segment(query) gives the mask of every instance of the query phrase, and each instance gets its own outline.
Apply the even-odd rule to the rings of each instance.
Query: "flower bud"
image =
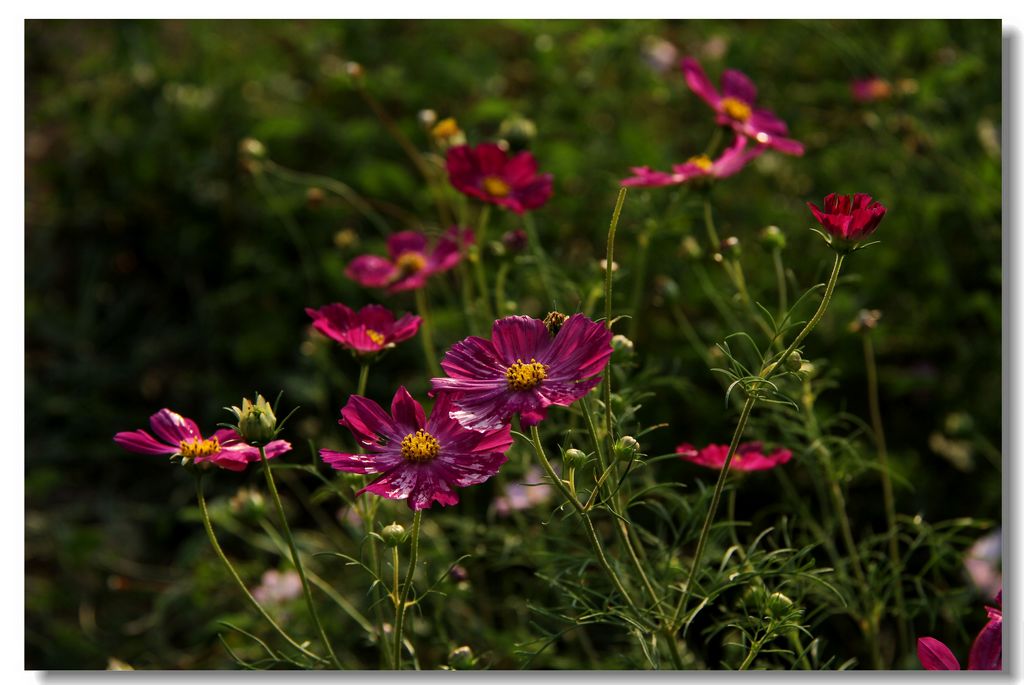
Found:
[[[630,356],[634,353],[634,343],[624,335],[618,334],[612,337],[611,344],[614,352]]]
[[[306,192],[306,198],[307,206],[312,209],[318,208],[322,205],[325,198],[325,195],[322,189],[315,187],[309,187]]]
[[[258,394],[255,404],[247,398],[243,398],[242,407],[232,406],[230,410],[235,416],[238,422],[234,429],[245,442],[250,444],[265,445],[276,437],[277,422],[276,417],[272,408],[262,395]]]
[[[459,564],[454,564],[449,571],[449,577],[458,584],[465,581],[469,578],[468,572],[465,567]]]
[[[239,518],[248,521],[258,521],[262,516],[265,511],[265,501],[262,494],[257,490],[243,487],[239,489],[235,495],[230,499],[229,504],[230,511]]]
[[[760,235],[761,242],[764,247],[768,249],[776,249],[783,250],[786,246],[786,237],[779,227],[772,225],[763,229]]]
[[[349,61],[345,63],[345,73],[354,81],[362,80],[365,76],[365,70],[360,63],[353,61]]]
[[[448,665],[455,670],[468,670],[473,668],[476,660],[470,647],[463,645],[452,650],[448,657]]]
[[[780,592],[774,592],[767,597],[765,605],[766,613],[772,618],[779,620],[785,617],[793,603],[792,600]]]
[[[686,236],[681,243],[681,252],[687,257],[694,260],[700,259],[703,255],[703,249],[697,240],[692,236]]]
[[[803,366],[803,361],[798,351],[795,350],[786,357],[785,366],[789,371],[795,372],[799,372]]]
[[[417,115],[417,119],[422,126],[429,129],[435,125],[437,121],[437,113],[431,109],[421,109]]]
[[[564,452],[563,457],[564,464],[568,468],[580,468],[587,462],[587,455],[583,451],[576,448],[570,448]]]
[[[721,248],[722,253],[727,256],[733,258],[738,258],[741,254],[741,248],[739,239],[734,236],[729,236],[722,241]]]
[[[615,458],[624,461],[632,459],[637,453],[640,447],[638,441],[631,436],[623,436],[616,441],[613,448],[613,453]]]
[[[550,311],[544,319],[543,322],[550,335],[555,336],[569,317],[562,313],[555,311]]]
[[[266,158],[266,148],[262,142],[253,138],[244,138],[239,143],[239,153],[243,158],[260,159]]]
[[[383,528],[381,532],[381,537],[385,545],[390,548],[396,547],[403,542],[405,535],[405,529],[401,524],[393,523]]]

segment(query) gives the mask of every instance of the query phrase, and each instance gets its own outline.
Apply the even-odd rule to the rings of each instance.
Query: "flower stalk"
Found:
[[[395,670],[402,670],[402,653],[404,626],[407,601],[415,572],[418,559],[418,551],[422,514],[422,510],[416,510],[414,514],[411,535],[409,564],[405,579],[400,591],[396,590],[396,609],[393,663]],[[397,567],[397,547],[394,558]]]

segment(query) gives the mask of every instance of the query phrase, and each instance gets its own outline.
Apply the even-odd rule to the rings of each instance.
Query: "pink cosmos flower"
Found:
[[[989,620],[976,637],[969,654],[967,670],[1002,670],[1001,650],[1002,646],[1002,613],[1000,609],[986,607]],[[947,646],[935,638],[926,637],[918,639],[918,657],[925,670],[961,670],[959,662]],[[1001,607],[1001,589],[995,599]]]
[[[490,203],[505,207],[519,214],[543,206],[552,195],[552,174],[537,174],[537,163],[532,154],[526,151],[520,152],[510,158],[504,149],[493,143],[482,143],[474,147],[464,145],[450,148],[447,153],[447,169],[451,184],[462,193]]]
[[[856,79],[850,82],[851,93],[856,100],[860,102],[871,102],[879,100],[888,99],[892,93],[892,86],[888,81],[876,76]]]
[[[394,314],[388,309],[380,305],[373,304],[365,306],[356,312],[342,303],[332,303],[318,309],[306,308],[306,312],[313,320],[313,325],[315,329],[358,355],[370,355],[415,336],[421,324],[421,317],[406,313],[396,321]]]
[[[791,459],[792,453],[788,450],[780,448],[768,454],[764,453],[763,443],[756,441],[740,444],[730,463],[730,470],[743,472],[767,470],[786,463]],[[719,470],[723,467],[728,453],[729,445],[710,444],[699,451],[687,442],[677,446],[676,451],[683,460],[702,466]]]
[[[611,333],[604,325],[593,321],[581,314],[574,314],[565,321],[555,336],[551,336],[542,320],[524,316],[509,316],[494,322],[490,340],[472,336],[456,343],[448,351],[440,364],[449,377],[432,379],[433,390],[454,393],[452,416],[465,427],[477,430],[492,430],[508,422],[513,414],[519,413],[522,426],[532,426],[543,420],[549,405],[568,406],[582,397],[596,385],[612,354]]]
[[[824,211],[810,202],[806,203],[822,228],[842,244],[853,244],[869,236],[874,232],[887,211],[885,207],[872,199],[870,195],[859,193],[849,196],[832,193],[825,197],[823,202]]]
[[[375,255],[361,255],[350,262],[345,272],[348,277],[367,287],[387,288],[390,293],[417,289],[423,287],[430,276],[447,271],[454,267],[460,260],[460,238],[463,246],[473,241],[472,229],[461,229],[453,226],[441,236],[433,248],[428,250],[427,238],[424,234],[414,231],[404,231],[393,234],[388,239],[388,258]]]
[[[481,483],[494,476],[507,460],[505,454],[512,442],[509,426],[483,432],[467,430],[451,417],[450,395],[440,395],[428,420],[421,406],[402,386],[394,394],[390,416],[374,402],[358,395],[350,396],[341,414],[340,424],[348,427],[360,445],[369,451],[365,454],[342,453],[324,449],[320,451],[323,461],[336,470],[365,474],[376,473],[383,474],[357,493],[370,492],[389,499],[407,499],[409,507],[414,510],[429,508],[435,501],[444,506],[456,504],[459,499],[451,486],[464,487]]]
[[[711,160],[706,154],[692,157],[684,164],[674,165],[671,173],[652,170],[646,166],[630,168],[634,175],[620,182],[622,186],[656,187],[679,184],[698,179],[709,179],[724,178],[735,174],[765,150],[765,146],[754,146],[747,150],[747,137],[736,136],[734,143],[715,160]]]
[[[681,64],[688,86],[716,112],[716,120],[719,125],[732,127],[737,133],[750,138],[763,145],[790,155],[804,155],[804,146],[799,141],[788,138],[788,126],[770,111],[755,107],[757,88],[748,77],[738,70],[728,69],[723,72],[721,79],[721,94],[712,84],[700,64],[693,57],[685,57]]]
[[[195,422],[165,408],[150,416],[150,425],[157,438],[142,430],[116,433],[113,440],[124,449],[137,453],[180,457],[184,463],[200,463],[209,462],[221,468],[233,471],[243,471],[250,462],[260,462],[259,448],[242,443],[234,431],[226,429],[217,430],[211,437],[204,438]],[[265,453],[268,460],[292,450],[290,443],[283,440],[275,440],[265,445]]]

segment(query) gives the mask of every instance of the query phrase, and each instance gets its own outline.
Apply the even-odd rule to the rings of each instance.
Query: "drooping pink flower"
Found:
[[[459,498],[452,488],[479,484],[494,476],[507,460],[505,454],[512,442],[509,425],[483,432],[465,429],[450,416],[451,396],[440,395],[428,419],[421,407],[402,386],[394,394],[390,417],[377,403],[357,395],[350,396],[342,412],[340,424],[349,428],[360,445],[368,451],[364,454],[342,453],[324,449],[320,451],[323,461],[335,469],[353,473],[382,475],[357,493],[370,492],[389,499],[405,499],[412,510],[428,509],[435,501],[444,506],[456,504]]]
[[[653,170],[646,166],[630,168],[634,175],[620,182],[622,186],[656,187],[679,184],[698,179],[715,179],[728,177],[737,173],[752,160],[764,152],[765,147],[758,145],[748,147],[748,139],[742,136],[736,136],[733,144],[716,159],[712,160],[706,155],[692,156],[686,163],[674,165],[671,173]]]
[[[460,248],[473,242],[473,234],[470,228],[460,229],[453,226],[440,237],[433,248],[428,248],[428,240],[424,234],[414,231],[404,231],[393,234],[388,239],[388,258],[372,255],[361,255],[350,262],[345,272],[348,277],[367,287],[386,288],[392,293],[422,288],[430,276],[450,270],[458,263],[461,257]]]
[[[869,236],[875,231],[886,213],[886,207],[871,198],[869,194],[859,193],[849,196],[832,193],[825,197],[823,202],[824,210],[820,209],[810,201],[806,203],[823,229],[827,232],[841,245],[852,245]]]
[[[604,325],[593,321],[581,314],[574,314],[565,321],[553,338],[542,320],[524,316],[510,316],[493,322],[491,340],[471,336],[455,344],[448,351],[440,364],[449,377],[432,379],[433,391],[454,393],[452,417],[468,428],[479,430],[494,429],[508,422],[513,414],[519,413],[522,426],[532,426],[544,419],[549,405],[568,406],[582,397],[596,385],[612,354],[611,333]]]
[[[770,453],[765,453],[763,443],[759,441],[740,444],[730,463],[730,470],[743,472],[767,470],[786,463],[792,458],[792,453],[788,450],[780,448]],[[693,445],[684,442],[675,448],[681,459],[702,466],[719,470],[723,467],[728,453],[729,445],[710,444],[698,451]]]
[[[113,440],[124,449],[141,454],[164,455],[180,458],[183,463],[200,463],[209,462],[225,470],[243,471],[249,463],[261,461],[258,448],[241,442],[238,435],[234,431],[226,429],[217,430],[211,437],[204,438],[195,422],[165,408],[150,416],[150,426],[156,438],[144,430],[117,433]],[[290,442],[275,439],[264,446],[267,459],[276,457],[291,450]]]
[[[524,151],[511,157],[496,143],[482,143],[474,147],[466,145],[449,148],[446,161],[450,183],[461,192],[475,198],[510,209],[518,214],[543,206],[552,195],[552,174],[538,174],[536,160],[530,152]]]
[[[989,620],[976,637],[969,653],[967,670],[1002,670],[1002,613],[1000,609],[986,606]],[[925,670],[961,670],[959,662],[948,647],[937,639],[930,637],[918,638],[918,657]],[[1001,589],[995,599],[1001,607]]]
[[[390,310],[380,305],[373,304],[365,306],[356,312],[342,303],[332,303],[318,309],[306,308],[306,312],[313,320],[313,325],[316,330],[339,343],[344,347],[359,355],[371,355],[413,337],[417,332],[421,324],[421,317],[406,313],[397,320]]]
[[[788,138],[788,126],[771,111],[755,107],[757,88],[748,77],[738,70],[728,69],[723,72],[721,79],[721,93],[715,88],[698,62],[693,57],[685,57],[681,64],[688,86],[716,112],[716,120],[719,125],[729,126],[738,133],[748,137],[760,144],[790,155],[803,155],[804,147],[801,142]]]
[[[855,79],[850,82],[850,87],[852,95],[858,102],[870,102],[887,99],[892,95],[892,85],[886,80],[876,76],[871,77]]]

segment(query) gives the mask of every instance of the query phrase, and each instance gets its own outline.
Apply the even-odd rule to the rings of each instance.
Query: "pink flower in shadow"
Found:
[[[507,152],[495,143],[482,143],[474,147],[464,145],[450,148],[447,153],[446,164],[450,182],[460,192],[483,201],[505,207],[518,214],[535,209],[545,204],[552,195],[552,174],[538,174],[536,160],[530,152],[524,151],[509,157]]]
[[[348,277],[367,287],[385,288],[392,293],[423,288],[430,276],[450,270],[460,261],[462,248],[473,242],[472,229],[452,227],[440,237],[435,245],[431,248],[425,235],[415,231],[403,231],[391,235],[387,240],[388,257],[373,255],[361,255],[350,262],[345,272]]]
[[[780,448],[770,453],[765,453],[763,443],[756,441],[740,444],[730,463],[730,470],[744,472],[767,470],[786,463],[792,458],[792,453],[788,450]],[[682,460],[702,466],[718,470],[722,468],[728,455],[729,445],[710,444],[702,449],[698,450],[688,443],[684,443],[677,446],[676,451]]]
[[[373,304],[365,306],[356,312],[342,303],[332,303],[318,309],[306,308],[306,312],[313,320],[313,325],[316,330],[339,343],[345,348],[359,355],[370,355],[409,339],[417,333],[421,324],[421,317],[407,313],[396,320],[394,314],[388,309],[380,305]]]

